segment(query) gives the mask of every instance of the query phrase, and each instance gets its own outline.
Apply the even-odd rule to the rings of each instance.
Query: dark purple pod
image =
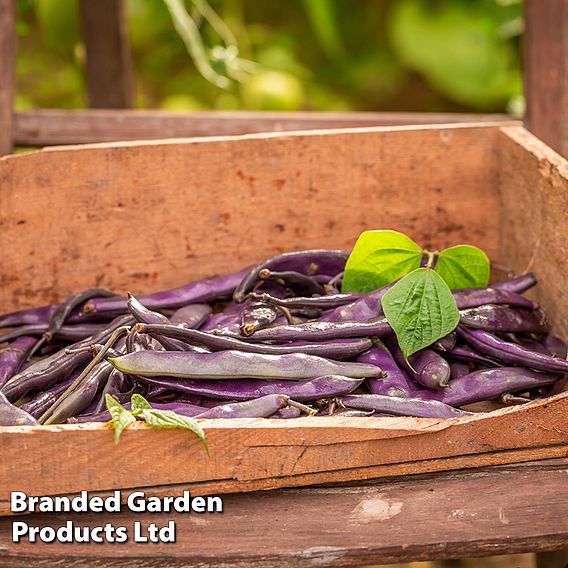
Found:
[[[470,362],[480,365],[492,367],[504,366],[500,361],[473,350],[468,345],[456,345],[455,347],[447,352],[447,356],[452,359],[456,359],[461,361]]]
[[[457,334],[454,332],[450,332],[449,334],[441,338],[434,343],[433,348],[438,350],[444,352],[451,350],[456,345],[457,339]]]
[[[277,298],[267,293],[253,293],[248,296],[253,299],[274,305],[285,307],[289,309],[324,309],[329,310],[352,303],[362,296],[355,294],[333,294],[324,296],[302,297]]]
[[[252,379],[202,380],[193,380],[162,377],[145,378],[149,383],[161,385],[180,392],[216,399],[239,401],[247,400],[273,394],[284,394],[295,400],[302,402],[334,397],[350,393],[356,389],[362,383],[362,379],[356,379],[334,375],[329,375],[301,381]]]
[[[247,307],[247,303],[232,303],[234,302],[228,304],[222,312],[213,314],[200,328],[200,331],[207,332],[216,330],[214,331],[233,333],[240,336],[240,329],[242,314]]]
[[[278,343],[294,341],[319,341],[335,339],[361,337],[383,337],[392,333],[392,329],[384,317],[377,321],[371,322],[342,322],[338,323],[319,321],[293,325],[284,325],[260,330],[245,339],[255,341],[273,341]],[[229,333],[224,333],[229,336]]]
[[[180,325],[180,326],[192,329],[199,329],[212,313],[212,307],[208,304],[189,304],[191,305],[184,306],[176,310],[169,319],[173,325]]]
[[[466,327],[488,331],[506,333],[544,333],[549,330],[543,310],[531,310],[519,308],[513,308],[503,305],[495,305],[489,304],[473,308],[460,311],[460,323]]]
[[[51,305],[44,306],[37,308],[31,308],[17,311],[6,314],[0,317],[0,328],[9,327],[15,327],[23,325],[36,325],[41,324],[48,325],[50,319],[55,312],[58,306],[56,303]]]
[[[99,396],[93,411],[95,413],[103,412],[106,408],[106,395],[108,394],[114,397],[121,403],[131,399],[132,394],[133,394],[140,389],[133,383],[131,379],[115,369],[113,369],[109,376],[107,381]]]
[[[109,358],[108,361],[121,371],[128,374],[146,376],[171,376],[192,379],[260,378],[265,379],[288,379],[293,380],[315,378],[332,374],[356,378],[375,377],[380,375],[381,370],[373,365],[358,363],[333,361],[320,357],[298,353],[279,355],[270,355],[232,351],[221,351],[214,353],[171,352],[140,351],[115,358]]]
[[[174,326],[152,325],[138,325],[137,329],[142,333],[151,335],[159,340],[164,337],[171,337],[213,351],[233,350],[243,352],[279,355],[291,353],[301,353],[320,356],[339,360],[352,358],[371,347],[372,341],[367,338],[340,339],[321,342],[290,342],[278,345],[247,342],[232,336],[216,335],[198,330],[183,329]]]
[[[464,362],[456,361],[450,363],[451,376],[451,380],[454,380],[470,373],[470,369],[468,364]]]
[[[491,288],[513,293],[521,294],[536,285],[537,281],[534,273],[529,273],[502,281],[491,284]]]
[[[513,392],[519,392],[555,383],[559,379],[558,375],[554,375],[532,371],[528,369],[517,367],[500,367],[500,368],[480,370],[452,380],[446,388],[440,391],[429,393],[423,392],[420,396],[430,400],[434,399],[453,406],[461,406],[467,404],[495,398],[504,393]]]
[[[551,356],[531,351],[520,345],[503,340],[492,334],[479,330],[469,329],[459,325],[457,329],[459,335],[476,349],[487,355],[497,358],[502,361],[509,364],[525,366],[534,369],[549,372],[568,373],[568,361]]]
[[[409,356],[406,362],[394,335],[385,338],[385,343],[398,365],[403,369],[408,372],[413,379],[418,383],[423,386],[430,389],[437,389],[446,386],[450,378],[450,367],[447,361],[437,353],[430,349],[423,349]]]
[[[279,394],[271,394],[260,398],[239,402],[220,405],[210,409],[196,416],[196,418],[206,418],[210,419],[225,418],[264,418],[269,417],[279,410],[288,406],[289,397]]]
[[[383,316],[382,299],[385,294],[395,283],[390,284],[365,295],[361,296],[352,303],[343,305],[329,311],[321,317],[319,321],[326,322],[336,322],[334,323],[354,321],[365,322]]]
[[[87,362],[92,357],[90,349],[80,349],[91,345],[105,342],[118,327],[131,324],[134,319],[129,315],[117,317],[102,331],[98,334],[69,346],[73,353],[68,353],[67,349],[63,349],[34,363],[21,372],[14,376],[1,388],[8,400],[15,401],[30,392],[45,389],[69,376],[77,367]]]
[[[292,291],[296,295],[306,296],[319,295],[325,295],[325,288],[313,277],[293,271],[274,271],[264,268],[259,273],[259,277],[263,280],[276,281]]]
[[[472,413],[466,412],[455,408],[445,403],[434,400],[425,400],[418,398],[407,398],[387,396],[371,394],[367,395],[348,395],[342,398],[342,404],[348,408],[370,410],[400,416],[410,416],[428,418],[453,418],[472,415]]]
[[[408,376],[397,364],[392,355],[385,345],[377,341],[374,347],[357,358],[358,362],[371,364],[381,368],[383,374],[381,378],[367,379],[365,381],[371,393],[376,394],[390,396],[407,397],[411,396],[416,387],[415,383]]]
[[[251,269],[247,268],[239,272],[227,275],[214,277],[190,283],[184,286],[166,291],[158,292],[139,297],[139,301],[150,310],[156,310],[164,308],[177,308],[189,304],[204,303],[230,297],[237,286]],[[127,298],[103,298],[93,300],[84,305],[85,313],[121,313],[127,310]]]
[[[52,424],[64,423],[69,418],[87,409],[94,399],[102,384],[106,382],[113,369],[111,365],[104,360],[94,366],[92,370],[87,374],[77,388],[53,407],[51,414],[45,423]]]
[[[291,419],[300,417],[303,413],[299,408],[292,406],[288,406],[277,411],[273,414],[268,417],[274,419]]]
[[[552,355],[560,358],[561,359],[567,359],[568,355],[568,347],[566,343],[560,338],[553,335],[546,335],[542,340],[542,344],[547,351]]]
[[[248,270],[246,274],[235,290],[233,296],[233,300],[238,303],[244,301],[246,295],[253,287],[259,279],[259,274],[262,269],[267,269],[273,271],[294,271],[305,275],[326,274],[334,275],[340,272],[344,269],[349,253],[344,251],[334,250],[306,250],[295,252],[287,253],[269,258],[260,264]]]
[[[4,386],[6,382],[14,376],[20,369],[30,351],[38,341],[35,337],[22,336],[16,339],[7,345],[0,349],[0,389]]]
[[[11,403],[1,391],[0,394],[0,426],[12,426],[35,425],[39,425],[38,421],[33,417],[22,409],[18,408]]]
[[[482,306],[488,304],[500,305],[504,304],[514,307],[522,307],[533,310],[538,307],[534,302],[520,295],[510,291],[492,288],[465,288],[452,291],[457,306],[460,310]]]
[[[19,407],[27,412],[32,416],[37,419],[43,415],[46,410],[54,404],[57,398],[76,380],[79,375],[79,371],[76,371],[67,378],[61,382],[56,384],[45,390],[35,393],[33,397],[27,402]]]
[[[252,302],[247,304],[241,315],[240,333],[245,336],[250,336],[256,331],[270,326],[277,318],[279,314],[277,309],[273,306],[262,302]]]
[[[87,323],[73,325],[65,325],[52,332],[52,337],[54,336],[60,339],[72,341],[79,341],[97,333],[105,328],[105,324]],[[28,324],[13,329],[5,333],[0,335],[0,343],[13,340],[22,336],[40,336],[48,333],[48,324]]]

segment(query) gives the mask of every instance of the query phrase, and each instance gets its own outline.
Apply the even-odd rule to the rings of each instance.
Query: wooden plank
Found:
[[[34,110],[16,114],[15,123],[15,141],[18,146],[47,146],[51,145],[185,137],[231,135],[260,132],[303,130],[319,128],[345,128],[361,126],[379,126],[421,124],[435,124],[469,122],[492,122],[510,120],[506,115],[490,115],[447,113],[394,113],[360,112],[345,113],[333,112],[222,112],[218,111],[185,113],[164,111],[108,110]]]
[[[525,93],[527,104],[527,124],[531,131],[557,151],[568,157],[568,0],[525,0],[524,7],[526,27],[524,41],[524,59]]]
[[[523,450],[525,460],[545,459],[559,454],[568,457],[567,393],[520,406],[453,420],[405,418],[305,418],[289,421],[248,419],[232,420],[203,420],[212,457],[205,459],[200,443],[186,432],[153,430],[140,423],[124,434],[119,447],[115,446],[108,426],[100,424],[0,428],[0,453],[4,458],[0,466],[0,501],[5,512],[10,491],[18,490],[40,495],[51,495],[77,493],[81,491],[108,491],[116,489],[207,482],[206,492],[241,491],[289,486],[295,476],[303,476],[301,484],[323,483],[389,475],[402,472],[377,466],[407,464],[406,472],[418,473],[457,466],[450,461],[434,466],[429,461],[465,456],[472,458],[458,463],[457,467],[476,467],[507,462],[506,450]],[[145,455],[143,469],[136,456]],[[475,456],[483,456],[476,464]],[[520,461],[514,454],[511,461]]]
[[[13,145],[13,126],[14,104],[16,85],[16,0],[0,0],[0,156],[11,152]]]
[[[539,284],[535,293],[546,311],[556,332],[562,336],[568,336],[568,321],[564,315],[568,313],[568,290],[561,275],[568,274],[568,250],[565,232],[568,215],[568,162],[522,127],[504,127],[502,131],[500,189],[502,198],[503,216],[501,226],[502,257],[507,259],[518,271],[532,270],[539,276]]]
[[[134,106],[134,80],[128,35],[125,4],[123,0],[79,0],[80,15],[83,35],[86,51],[86,69],[89,103],[92,108],[130,108]]]
[[[493,257],[497,254],[499,216],[497,139],[499,132],[496,125],[455,125],[449,126],[392,127],[186,139],[165,141],[96,145],[53,149],[0,159],[0,187],[3,195],[0,216],[0,312],[51,302],[93,285],[135,293],[169,288],[216,273],[235,270],[279,252],[316,247],[351,248],[360,230],[381,227],[397,227],[427,246],[442,247],[465,241],[481,246]]]
[[[437,475],[396,478],[365,485],[277,491],[224,497],[224,511],[222,515],[172,514],[135,514],[126,510],[112,515],[113,525],[131,528],[134,521],[155,522],[162,526],[171,518],[176,522],[176,544],[139,545],[131,541],[123,544],[16,544],[11,542],[11,525],[15,518],[0,519],[0,563],[16,568],[32,565],[44,568],[64,564],[71,567],[131,566],[141,568],[175,566],[241,568],[247,567],[354,566],[412,561],[560,549],[568,542],[568,485],[566,481],[567,459],[546,462]],[[61,526],[69,519],[79,526],[94,527],[102,524],[101,515],[87,514],[43,515],[24,516],[19,519],[33,526]]]

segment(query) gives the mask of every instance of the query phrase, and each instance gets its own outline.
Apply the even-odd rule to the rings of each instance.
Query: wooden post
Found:
[[[16,81],[15,71],[16,67],[16,8],[17,0],[0,0],[0,156],[10,153],[13,145],[13,124]]]
[[[524,5],[525,20],[524,59],[525,90],[527,105],[527,126],[537,136],[563,155],[568,157],[568,0],[525,0]]]
[[[133,72],[128,39],[125,2],[121,0],[79,0],[83,36],[86,49],[87,61],[86,69],[89,103],[92,108],[132,108],[134,104],[134,85]]]

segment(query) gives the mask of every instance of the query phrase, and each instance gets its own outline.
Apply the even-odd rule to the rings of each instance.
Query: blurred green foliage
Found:
[[[225,90],[217,87],[200,75],[173,23],[164,0],[127,0],[128,19],[137,84],[137,105],[141,108],[164,108],[172,110],[221,109],[306,110],[360,110],[522,112],[522,85],[520,67],[519,41],[522,31],[521,0],[290,0],[283,2],[260,0],[210,0],[210,4],[234,34],[239,50],[239,57],[259,64]],[[77,0],[19,0],[18,110],[39,107],[84,107],[86,98],[83,74],[85,55],[81,42]],[[188,0],[186,6],[200,28],[210,64],[218,73],[225,74],[226,61],[213,28],[200,19]]]

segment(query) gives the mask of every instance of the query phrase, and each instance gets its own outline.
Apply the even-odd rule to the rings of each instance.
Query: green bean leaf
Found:
[[[394,285],[382,298],[382,306],[387,320],[395,332],[403,355],[407,358],[417,351],[430,345],[453,330],[459,322],[460,316],[454,299],[448,286],[434,270],[427,268],[419,268],[410,273]]]
[[[140,414],[143,410],[152,409],[150,403],[143,397],[139,394],[134,394],[131,398],[131,409],[133,413]]]
[[[169,410],[149,409],[144,409],[141,416],[149,426],[160,429],[163,428],[176,428],[187,429],[195,433],[204,445],[206,453],[209,457],[209,450],[204,431],[195,420],[189,417],[181,415]]]
[[[458,245],[444,250],[439,254],[437,262],[434,269],[444,280],[451,289],[455,289],[473,287],[487,287],[490,275],[490,262],[486,254],[480,249],[476,247],[468,245]]]
[[[114,441],[117,445],[123,431],[136,421],[136,419],[132,413],[125,408],[115,399],[110,394],[106,394],[105,400],[107,408],[111,415],[112,421],[112,425],[115,431]]]
[[[342,285],[342,293],[349,293],[354,292],[361,293],[368,293],[392,282],[419,267],[423,252],[420,246],[407,236],[399,232],[390,230],[365,231],[360,235],[346,264]]]

